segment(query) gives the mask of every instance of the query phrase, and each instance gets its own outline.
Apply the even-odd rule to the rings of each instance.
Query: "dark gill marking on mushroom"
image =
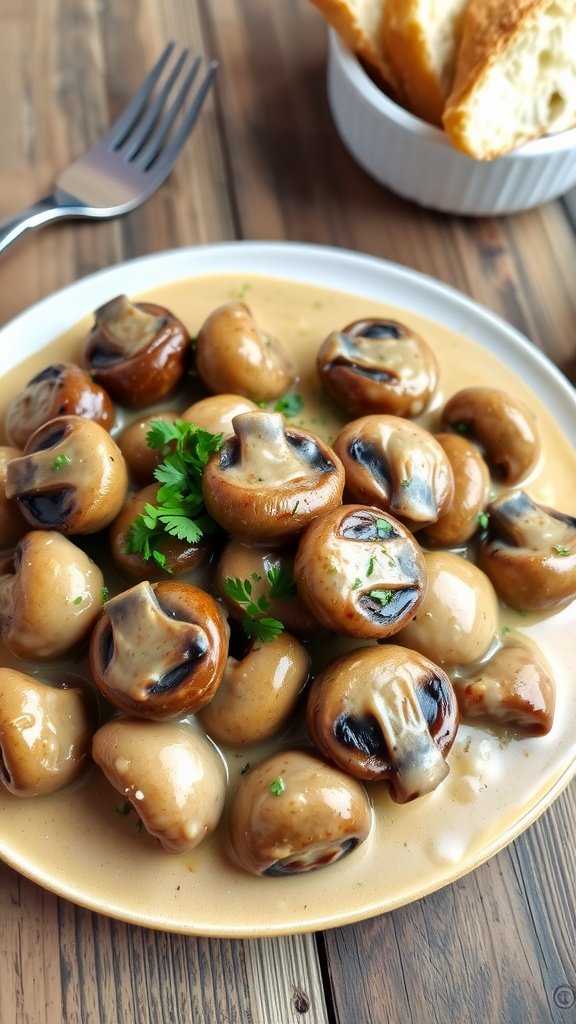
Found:
[[[51,364],[32,378],[28,383],[29,386],[41,383],[48,380],[55,380],[61,378],[64,372],[64,367],[60,364]]]
[[[387,541],[401,536],[383,515],[379,517],[373,513],[359,511],[348,515],[342,522],[340,529],[341,536],[347,539],[362,541]],[[385,534],[378,526],[379,519],[386,523]]]
[[[43,494],[30,494],[17,497],[18,502],[24,506],[37,523],[45,527],[56,527],[65,525],[73,511],[74,505],[73,500],[74,488],[64,488],[56,491]]]
[[[432,676],[424,685],[416,689],[416,695],[420,708],[428,726],[432,725],[438,717],[445,717],[447,713],[448,703],[445,687],[442,680],[438,677]]]
[[[234,442],[230,443],[225,443],[220,450],[219,455],[219,468],[222,470],[227,470],[238,464],[240,457],[240,445]]]
[[[362,324],[359,329],[359,333],[346,336],[351,338],[359,337],[378,340],[389,338],[398,339],[404,337],[404,331],[397,325],[389,321],[384,320],[371,323]]]
[[[299,459],[305,462],[320,473],[335,472],[335,465],[324,456],[315,442],[309,438],[296,436],[287,431],[285,435],[287,443],[292,448]]]
[[[311,869],[310,859],[305,855],[300,859],[296,856],[276,862],[263,871],[263,875],[271,877],[280,877],[303,873]],[[319,867],[324,864],[331,864],[341,859],[356,848],[358,841],[358,837],[350,837],[342,840],[337,855],[332,847],[323,859],[320,853],[314,863],[314,867]]]
[[[383,370],[378,370],[362,366],[355,362],[341,358],[337,358],[330,363],[330,368],[341,367],[363,377],[369,378],[379,383],[399,383],[398,376]]]
[[[183,653],[185,660],[180,664],[169,670],[147,689],[148,696],[156,696],[177,689],[192,671],[192,663],[199,660],[202,656],[206,654],[208,645],[205,642],[192,645]]]
[[[3,748],[0,745],[0,778],[7,786],[11,786],[13,781],[5,761]]]
[[[336,719],[333,726],[333,732],[335,739],[344,746],[360,752],[368,757],[381,756],[387,752],[386,746],[381,728],[376,719],[370,715],[359,716],[348,714],[343,714]]]
[[[115,648],[113,630],[111,624],[107,624],[102,631],[100,641],[100,656],[103,674],[107,671],[113,659]]]
[[[349,447],[349,453],[350,457],[372,475],[387,494],[391,489],[391,478],[386,465],[375,445],[371,443],[357,438],[353,440]]]
[[[377,593],[379,588],[387,597],[384,601],[372,596],[370,592],[361,594],[359,602],[369,612],[372,619],[383,624],[395,621],[403,616],[418,600],[419,592],[416,587],[408,587],[398,590],[391,591],[384,588],[373,587],[371,593]],[[388,598],[389,593],[393,596]]]
[[[68,426],[64,426],[48,432],[35,443],[33,451],[34,453],[47,450],[57,445],[65,438],[68,431]]]

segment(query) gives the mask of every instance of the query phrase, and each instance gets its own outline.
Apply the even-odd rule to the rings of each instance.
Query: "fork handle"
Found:
[[[78,208],[71,205],[64,205],[60,203],[55,195],[52,193],[16,214],[0,221],[0,254],[5,250],[24,233],[30,230],[38,228],[51,221],[64,217],[78,215]]]

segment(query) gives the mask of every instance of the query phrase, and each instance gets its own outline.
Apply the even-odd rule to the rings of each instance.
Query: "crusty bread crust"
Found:
[[[327,21],[354,52],[375,70],[386,87],[394,94],[398,93],[398,79],[385,50],[384,17],[387,0],[310,0],[322,13]]]
[[[574,48],[576,17],[576,0],[470,0],[464,20],[453,88],[446,102],[443,123],[450,140],[460,150],[478,159],[492,159],[552,130],[564,130],[576,123],[576,73]],[[572,66],[572,77],[564,75],[560,87],[557,69],[560,54],[567,67]],[[549,15],[556,16],[561,15],[554,40],[546,20]],[[516,116],[507,118],[515,102]],[[510,100],[508,108],[499,98]],[[525,54],[529,59],[523,63]],[[491,117],[486,116],[491,108]]]
[[[463,16],[468,0],[387,0],[384,22],[385,37],[390,61],[398,78],[409,109],[417,116],[433,124],[441,126],[444,106],[452,85]]]

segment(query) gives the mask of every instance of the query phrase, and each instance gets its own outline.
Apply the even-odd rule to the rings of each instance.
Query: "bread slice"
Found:
[[[321,11],[325,18],[352,50],[376,71],[383,85],[395,95],[397,91],[398,82],[384,45],[384,15],[388,0],[310,0]]]
[[[452,86],[463,17],[468,0],[387,0],[385,15],[385,38],[390,61],[399,80],[409,110],[420,118],[440,126],[445,103]]]
[[[447,100],[443,121],[447,133],[457,148],[478,159],[492,159],[544,134],[568,129],[576,123],[576,0],[470,0],[464,20],[453,89]]]

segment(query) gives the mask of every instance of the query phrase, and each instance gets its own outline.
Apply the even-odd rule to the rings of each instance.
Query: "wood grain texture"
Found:
[[[576,382],[575,204],[568,200],[507,219],[455,218],[420,209],[381,189],[356,165],[340,143],[330,117],[325,90],[325,25],[308,0],[163,0],[1,0],[0,91],[3,141],[0,151],[0,217],[48,192],[58,170],[95,140],[121,109],[169,37],[220,60],[217,86],[169,181],[145,206],[119,221],[57,225],[23,239],[0,263],[0,317],[3,322],[47,294],[81,276],[124,259],[178,246],[233,239],[286,239],[334,245],[371,254],[417,269],[465,292],[521,330]],[[246,1022],[250,1024],[408,1024],[417,1023],[576,1024],[576,1004],[568,1005],[576,980],[576,788],[573,784],[528,832],[484,866],[452,886],[388,915],[321,935],[238,942],[197,939],[136,928],[78,909],[0,865],[0,1024],[115,1024],[119,1021],[165,1024]]]

